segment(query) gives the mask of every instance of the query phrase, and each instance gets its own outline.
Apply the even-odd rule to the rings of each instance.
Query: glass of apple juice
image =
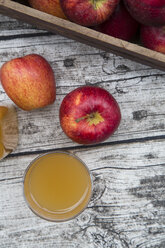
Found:
[[[29,165],[25,172],[24,181],[24,193],[25,199],[28,205],[32,211],[40,217],[50,221],[54,221],[59,222],[69,220],[75,217],[83,211],[87,206],[89,202],[91,197],[92,187],[92,183],[90,173],[86,165],[76,156],[70,153],[66,152],[51,152],[38,157],[33,161]]]
[[[15,107],[11,104],[0,103],[0,160],[7,156],[10,153],[15,149],[18,143],[18,127],[17,116],[16,112]]]

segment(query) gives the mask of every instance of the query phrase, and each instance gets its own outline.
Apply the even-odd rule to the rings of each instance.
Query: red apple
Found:
[[[71,21],[84,26],[94,26],[99,24],[105,21],[114,11],[119,1],[119,0],[70,0],[60,0],[62,8],[67,18]]]
[[[128,41],[130,41],[135,35],[139,26],[139,23],[134,19],[132,17],[126,9],[122,2],[120,2],[120,3],[113,14],[112,15],[108,20],[101,24],[96,27],[96,30],[111,36]]]
[[[35,54],[31,54],[24,57],[13,59],[7,62],[1,67],[0,72],[0,77],[1,83],[4,89],[7,94],[15,104],[24,110],[29,110],[37,108],[40,108],[53,103],[55,100],[56,95],[55,80],[53,70],[49,64],[44,58],[39,55]]]
[[[84,86],[76,89],[66,95],[62,102],[60,109],[60,120],[61,126],[66,135],[74,141],[81,144],[92,144],[101,142],[107,139],[111,135],[112,135],[119,125],[121,117],[120,109],[116,101],[109,92],[104,89],[97,87],[88,86]]]
[[[161,27],[141,26],[141,40],[143,45],[148,48],[165,54],[165,26]]]
[[[61,18],[66,19],[66,16],[64,14],[60,4],[60,0],[29,0],[29,4],[34,8],[36,9],[47,13]]]
[[[154,25],[152,26],[161,25],[165,25],[165,0],[124,0],[125,4],[127,8],[130,13],[136,20],[145,25]]]

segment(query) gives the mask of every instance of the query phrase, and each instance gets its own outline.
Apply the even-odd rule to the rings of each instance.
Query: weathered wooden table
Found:
[[[53,105],[40,110],[25,112],[17,108],[19,124],[19,144],[16,151],[0,162],[0,248],[43,248],[127,248],[165,248],[165,242],[165,72],[153,69],[81,44],[77,42],[41,30],[37,30],[31,26],[0,15],[0,66],[5,62],[13,58],[31,53],[37,53],[45,57],[50,63],[55,73],[57,86],[57,100]],[[92,199],[87,209],[75,219],[65,223],[54,223],[43,220],[33,214],[26,205],[23,196],[23,178],[24,172],[29,163],[37,156],[42,153],[61,149],[71,151],[80,157],[88,166],[94,178],[94,186]],[[79,146],[67,138],[62,131],[59,121],[59,106],[64,96],[69,92],[77,87],[83,85],[96,85],[101,86],[110,91],[120,104],[122,115],[122,122],[117,132],[106,142],[95,146]],[[9,101],[2,88],[0,88],[0,101]]]

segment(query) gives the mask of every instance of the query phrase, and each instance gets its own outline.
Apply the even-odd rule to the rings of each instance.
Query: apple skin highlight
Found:
[[[101,142],[109,138],[113,134],[120,124],[121,116],[119,105],[110,93],[104,89],[99,87],[85,86],[76,89],[66,95],[61,104],[60,109],[60,120],[61,126],[66,135],[71,139],[76,142],[82,144],[93,144]]]

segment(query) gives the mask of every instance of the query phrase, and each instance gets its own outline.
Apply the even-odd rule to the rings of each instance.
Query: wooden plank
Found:
[[[9,39],[9,37],[14,36],[23,36],[24,34],[25,38],[27,34],[32,36],[33,35],[39,33],[41,34],[42,33],[43,35],[49,33],[45,30],[38,30],[32,26],[26,23],[21,22],[15,19],[13,19],[3,15],[0,15],[0,40],[2,40],[4,38]]]
[[[0,11],[1,13],[12,17],[18,19],[31,23],[38,27],[43,28],[48,30],[59,34],[76,40],[86,44],[91,45],[109,52],[113,52],[114,53],[136,61],[142,63],[158,68],[165,71],[165,55],[156,52],[134,44],[121,40],[108,36],[93,30],[76,24],[39,11],[15,2],[8,0],[0,0]]]
[[[13,58],[36,52],[48,59],[57,72],[57,66],[61,61],[61,71],[61,75],[63,73],[67,75],[68,82],[74,76],[71,74],[79,75],[79,81],[83,81],[96,84],[102,81],[107,82],[115,80],[120,80],[130,78],[143,77],[147,77],[153,75],[160,76],[165,74],[164,72],[127,60],[121,57],[118,57],[108,53],[103,52],[97,49],[86,46],[72,40],[67,39],[57,35],[46,34],[46,37],[44,34],[39,37],[34,37],[30,32],[28,37],[26,37],[27,30],[22,28],[17,32],[22,33],[22,37],[16,36],[15,38],[14,34],[16,31],[14,29],[10,36],[6,35],[4,39],[0,39],[0,51],[1,57],[0,66],[5,62]],[[81,70],[79,70],[79,66],[82,66]],[[25,36],[24,38],[23,33]]]
[[[1,162],[0,167],[0,236],[1,248],[25,247],[32,248],[69,247],[78,248],[100,248],[104,247],[131,248],[147,248],[164,247],[165,239],[164,219],[165,213],[164,197],[165,189],[165,159],[164,155],[165,141],[152,141],[144,143],[125,144],[105,147],[100,149],[96,148],[86,149],[75,149],[73,152],[81,158],[88,166],[91,171],[94,185],[92,199],[87,209],[75,219],[71,221],[63,223],[54,223],[48,222],[37,217],[29,210],[25,203],[23,196],[23,184],[22,184],[24,172],[27,166],[37,155],[33,155],[11,158],[7,158]]]
[[[50,35],[52,36],[35,37],[10,39],[5,41],[0,41],[0,58],[1,56],[0,66],[5,62],[13,58],[25,55],[31,53],[37,53],[45,57],[50,63],[54,71],[56,77],[57,91],[57,99],[54,105],[38,110],[27,112],[17,109],[18,113],[20,138],[19,139],[19,145],[16,153],[30,151],[46,150],[64,147],[73,147],[77,145],[67,138],[62,131],[59,122],[59,108],[62,100],[66,94],[77,87],[90,84],[103,87],[113,94],[119,103],[122,111],[122,121],[117,133],[114,134],[107,142],[112,142],[149,137],[155,137],[164,135],[165,125],[164,114],[164,101],[165,89],[164,85],[165,74],[161,71],[150,69],[141,65],[103,52],[58,36]],[[0,101],[7,101],[8,97],[0,85]]]

